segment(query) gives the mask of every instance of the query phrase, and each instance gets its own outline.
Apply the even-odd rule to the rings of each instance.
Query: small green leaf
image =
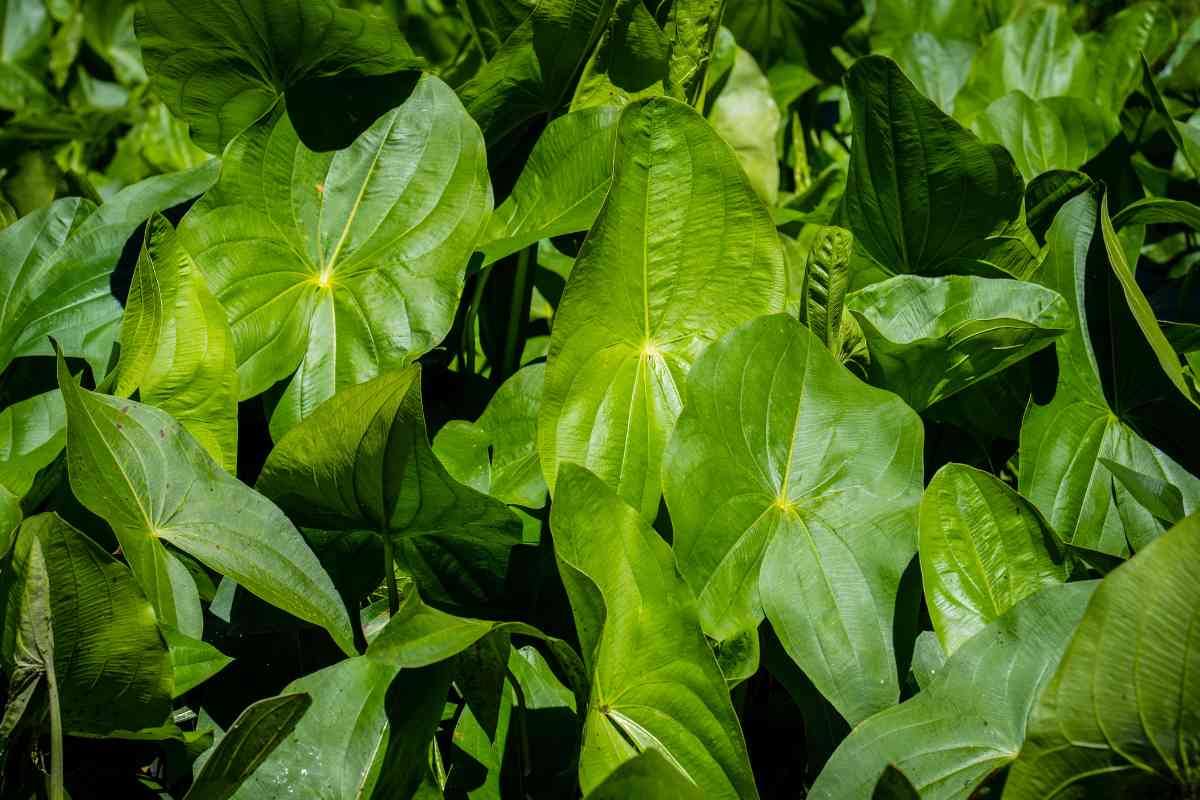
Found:
[[[1131,469],[1108,458],[1099,458],[1098,461],[1106,467],[1140,504],[1160,520],[1168,524],[1176,523],[1184,519],[1183,500],[1182,495],[1178,488],[1164,481]]]
[[[188,636],[169,626],[162,626],[162,633],[169,647],[174,676],[173,698],[177,698],[209,679],[234,660],[206,642]]]
[[[957,275],[934,278],[903,274],[871,285],[851,295],[846,304],[861,326],[870,355],[870,374],[873,383],[897,393],[919,411],[986,378],[1049,345],[1073,325],[1069,307],[1059,294],[1034,283],[1005,279]]]
[[[924,591],[930,616],[946,654],[952,655],[961,645],[1024,598],[1049,585],[1065,582],[1069,568],[1057,544],[1056,536],[1036,510],[1025,499],[988,473],[960,464],[949,464],[939,470],[927,486],[920,507],[919,549]]]
[[[842,321],[846,295],[849,284],[849,264],[854,238],[847,230],[834,226],[820,226],[808,252],[801,292],[800,319],[835,355],[841,352]]]
[[[311,696],[301,692],[269,698],[250,704],[236,719],[199,770],[184,800],[229,800],[246,780],[295,728],[312,704]]]
[[[273,605],[325,628],[347,654],[355,653],[348,614],[330,579],[298,531],[274,504],[224,471],[192,436],[165,412],[138,403],[83,390],[69,374],[60,355],[58,375],[67,410],[67,461],[71,487],[82,504],[110,524],[134,573],[166,624],[179,626],[173,601],[175,580],[167,572],[165,542],[179,548]],[[186,570],[173,556],[170,560],[186,575]]]
[[[781,126],[781,113],[771,92],[770,84],[751,55],[745,50],[737,47],[734,63],[719,92],[713,100],[708,118],[713,127],[733,149],[738,161],[760,199],[770,208],[778,204],[780,176],[777,136]]]

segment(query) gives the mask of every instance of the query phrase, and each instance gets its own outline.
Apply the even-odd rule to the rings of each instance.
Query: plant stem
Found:
[[[64,778],[63,729],[61,711],[57,689],[57,683],[52,661],[46,672],[49,701],[51,742],[50,800],[65,800]]]
[[[385,531],[383,535],[385,564],[385,577],[388,595],[389,618],[398,612],[399,606],[399,596],[395,573],[394,554],[394,546],[390,536]]]
[[[522,249],[519,253],[510,302],[510,306],[503,361],[503,378],[507,377],[515,372],[519,366],[520,354],[516,352],[520,334],[526,323],[524,312],[526,307],[525,296],[527,292],[532,252],[536,249],[536,244]]]

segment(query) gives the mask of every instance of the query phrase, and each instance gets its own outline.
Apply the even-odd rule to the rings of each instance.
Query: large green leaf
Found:
[[[615,8],[618,0],[541,0],[529,9],[525,18],[507,37],[495,53],[459,91],[465,105],[483,130],[489,145],[499,142],[536,116],[556,111],[569,96],[580,68],[593,51]]]
[[[853,118],[853,145],[843,205],[848,225],[858,242],[886,274],[936,272],[950,259],[970,257],[982,238],[1000,231],[1019,214],[1024,184],[1010,156],[1001,146],[984,144],[919,93],[894,62],[881,56],[868,56],[858,60],[847,73],[845,81]]]
[[[0,231],[0,371],[16,357],[53,354],[46,337],[54,335],[68,355],[87,357],[95,369],[102,370],[109,357],[122,309],[110,287],[111,275],[128,237],[152,213],[182,202],[205,191],[216,178],[217,163],[212,163],[186,172],[154,177],[122,190],[100,208],[81,198],[63,198]]]
[[[428,442],[421,400],[421,367],[387,372],[371,381],[341,391],[280,440],[267,459],[256,487],[281,505],[302,525],[330,530],[369,530],[389,539],[433,535],[490,540],[517,540],[520,524],[503,503],[454,480],[436,458]]]
[[[1200,516],[1192,515],[1105,577],[1096,591],[1053,677],[1043,692],[1030,722],[1028,739],[1007,781],[1004,797],[1017,800],[1066,796],[1098,775],[1108,787],[1127,775],[1154,776],[1157,785],[1144,787],[1142,797],[1184,795],[1200,786],[1200,764],[1195,760],[1200,736],[1200,687],[1195,676],[1200,673],[1200,645],[1194,634],[1200,624]]]
[[[809,331],[790,317],[775,315],[747,324],[706,350],[689,377],[686,403],[667,452],[664,477],[679,568],[697,594],[705,633],[721,641],[756,626],[765,613],[790,656],[851,725],[896,702],[899,692],[892,632],[895,600],[900,578],[916,549],[917,509],[921,493],[923,430],[919,418],[898,397],[860,382],[836,360]]]
[[[532,364],[519,371],[503,383],[475,424],[454,420],[442,428],[434,439],[434,452],[451,474],[461,481],[506,503],[536,509],[546,504],[546,488],[537,451],[537,420],[544,379],[544,364]]]
[[[1086,97],[1094,103],[1115,113],[1119,113],[1128,97],[1140,84],[1142,77],[1142,61],[1144,57],[1154,64],[1171,49],[1176,41],[1177,27],[1169,4],[1153,0],[1142,0],[1105,19],[1101,30],[1089,32],[1083,36],[1088,62],[1093,71]]]
[[[592,688],[585,721],[579,773],[581,790],[588,794],[623,764],[645,750],[655,749],[710,798],[758,798],[745,744],[722,674],[701,631],[695,600],[675,566],[670,547],[602,480],[575,464],[564,464],[559,473],[558,492],[551,514],[555,553],[573,610],[586,664],[592,673]]]
[[[988,473],[960,464],[948,464],[937,472],[926,489],[920,506],[919,549],[925,597],[931,619],[945,653],[953,654],[963,643],[1026,597],[1051,584],[1064,582],[1068,569],[1053,532],[1029,502]]]
[[[496,209],[480,246],[487,264],[546,238],[589,229],[602,205],[612,180],[612,155],[619,110],[611,106],[599,106],[571,113],[552,122],[543,133],[534,147],[509,197]]]
[[[294,693],[268,698],[251,704],[239,715],[201,767],[184,800],[227,800],[292,731],[311,705],[311,697],[304,693]]]
[[[1069,307],[1059,294],[1036,284],[1017,280],[955,275],[935,278],[901,275],[871,285],[851,295],[846,306],[857,317],[870,353],[871,382],[897,393],[919,411],[998,372],[1046,346],[1073,325]]]
[[[1166,454],[1141,437],[1130,424],[1138,404],[1135,392],[1117,391],[1112,402],[1106,394],[1093,344],[1087,305],[1086,292],[1103,290],[1109,267],[1097,233],[1099,210],[1093,193],[1083,193],[1063,205],[1047,235],[1047,252],[1037,280],[1063,295],[1075,317],[1075,325],[1055,343],[1059,376],[1052,401],[1031,403],[1021,427],[1019,489],[1038,508],[1065,542],[1118,556],[1149,541],[1162,530],[1158,522],[1100,461],[1105,458],[1178,488],[1187,514],[1200,508],[1200,482]],[[1109,340],[1109,346],[1124,356],[1114,365],[1120,372],[1112,385],[1146,383],[1148,369],[1157,368],[1148,349],[1128,351],[1138,328],[1128,327],[1132,336]],[[1129,314],[1123,303],[1113,312]],[[1110,328],[1108,336],[1115,336],[1118,328]]]
[[[296,373],[272,415],[271,430],[276,439],[339,389],[373,378],[384,369],[402,367],[438,344],[450,327],[464,281],[466,263],[493,205],[482,136],[450,88],[433,76],[423,76],[408,100],[378,120],[350,146],[334,153],[315,153],[301,143],[287,114],[277,108],[236,139],[225,154],[220,180],[187,215],[179,227],[180,242],[196,261],[228,314],[238,358],[241,398],[249,398]]]
[[[0,412],[0,488],[19,499],[31,488],[38,471],[50,464],[63,449],[66,439],[66,415],[61,393],[55,390],[20,401]]]
[[[901,770],[910,780],[923,800],[966,800],[987,776],[1015,759],[1024,739],[1026,724],[1040,690],[1054,670],[1096,584],[1088,582],[1049,587],[1017,604],[958,649],[928,686],[908,701],[875,715],[851,731],[824,767],[808,796],[816,800],[840,800],[870,797],[878,775],[891,763]]]
[[[708,116],[710,123],[733,149],[739,162],[759,197],[771,208],[778,203],[780,175],[776,141],[781,124],[781,113],[771,92],[771,85],[747,50],[736,48],[734,63],[727,75],[720,92],[713,100]]]
[[[233,797],[243,800],[280,800],[297,796],[338,800],[363,800],[374,797],[410,797],[427,766],[428,748],[442,710],[448,679],[440,666],[412,671],[365,656],[345,660],[291,682],[281,694],[307,693],[313,703],[291,731],[243,782]]]
[[[67,465],[72,489],[81,503],[111,525],[133,572],[163,621],[196,638],[200,632],[180,620],[179,598],[199,609],[194,583],[180,562],[166,548],[166,543],[179,548],[266,601],[298,617],[324,627],[346,653],[355,652],[348,614],[328,575],[293,524],[274,504],[224,471],[192,436],[165,412],[142,404],[87,391],[77,385],[60,357],[58,375],[67,411]]]
[[[420,64],[394,26],[384,19],[337,7],[331,0],[296,0],[286,4],[265,0],[208,0],[200,6],[184,0],[146,0],[137,15],[136,30],[146,67],[157,95],[190,126],[195,142],[210,152],[220,152],[239,133],[250,126],[287,94],[288,103],[304,102],[304,91],[312,91],[310,79],[334,76],[369,77],[410,69]],[[346,114],[357,107],[325,109],[327,113]]]
[[[4,605],[2,658],[12,689],[25,680],[48,681],[52,702],[60,705],[63,730],[68,734],[105,735],[117,730],[132,730],[163,725],[171,710],[171,664],[166,645],[156,625],[155,614],[127,569],[88,538],[52,513],[26,519],[17,535],[0,600]],[[29,663],[29,647],[20,642],[21,619],[33,613],[52,647],[43,654],[53,658],[53,663]],[[25,584],[36,580],[42,599]],[[28,605],[32,598],[40,607]]]
[[[1036,101],[1017,89],[992,103],[972,122],[972,129],[984,141],[1003,145],[1012,156],[1026,181],[1031,181],[1040,174],[1054,169],[1075,170],[1101,152],[1120,130],[1117,115],[1079,97],[1051,97]]]
[[[746,179],[732,151],[699,115],[677,101],[658,98],[628,106],[621,117],[617,138],[613,186],[571,272],[552,330],[539,425],[539,449],[544,473],[552,492],[560,462],[577,462],[594,471],[651,520],[659,507],[662,451],[682,405],[681,386],[689,368],[704,346],[749,318],[783,309],[785,284],[782,251],[769,215]]]
[[[215,300],[189,254],[183,250],[169,221],[158,214],[150,219],[123,316],[121,331],[121,359],[118,365],[116,394],[127,397],[137,390],[141,401],[167,412],[201,443],[213,458],[231,472],[236,471],[238,380],[232,337],[223,307]]]

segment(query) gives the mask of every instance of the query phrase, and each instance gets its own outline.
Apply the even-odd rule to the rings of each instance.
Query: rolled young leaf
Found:
[[[840,353],[843,313],[850,276],[849,263],[853,246],[853,236],[845,229],[835,226],[822,226],[818,231],[809,251],[805,265],[800,304],[800,319],[835,355]]]
[[[1131,775],[1146,781],[1137,796],[1166,796],[1200,785],[1195,745],[1200,739],[1200,686],[1194,677],[1200,672],[1200,646],[1194,634],[1200,621],[1200,516],[1192,515],[1161,536],[1101,581],[1052,679],[1042,693],[1029,725],[1028,739],[1010,773],[1003,797],[1008,800],[1058,797],[1102,774],[1108,787]]]
[[[791,658],[851,725],[896,702],[899,692],[892,629],[899,578],[916,550],[917,509],[921,494],[923,430],[919,417],[896,396],[862,383],[841,365],[809,330],[787,316],[775,315],[749,322],[708,348],[689,376],[686,404],[665,457],[664,481],[679,569],[698,595],[700,616],[706,634],[721,641],[757,626],[765,614]]]
[[[403,104],[388,112],[346,148],[332,153],[315,153],[302,144],[287,113],[276,107],[237,138],[225,153],[219,182],[187,214],[178,229],[179,241],[196,262],[228,315],[237,354],[241,400],[251,397],[294,375],[272,415],[271,432],[276,440],[338,390],[408,364],[438,344],[450,328],[465,278],[465,267],[491,211],[492,199],[482,135],[449,86],[426,74]]]
[[[656,515],[660,499],[662,452],[682,404],[682,384],[689,368],[705,345],[750,318],[784,308],[783,254],[769,214],[748,183],[732,151],[697,113],[677,101],[658,98],[627,106],[618,125],[613,186],[571,272],[553,325],[539,423],[539,450],[544,474],[552,492],[560,463],[576,462],[592,470],[649,519]]]
[[[1065,582],[1069,567],[1058,545],[1055,533],[1026,500],[988,473],[960,464],[948,464],[936,473],[923,494],[920,510],[919,550],[925,596],[931,619],[946,654],[951,656],[957,648],[1025,597],[1035,593],[1045,586]]]
[[[1069,308],[1059,293],[1030,282],[960,275],[931,278],[905,274],[875,283],[849,296],[847,306],[859,322],[870,356],[871,383],[896,392],[918,411],[973,385],[1049,345],[1073,324]]]
[[[585,721],[579,773],[580,785],[586,795],[598,787],[622,765],[647,749],[656,750],[709,798],[758,798],[744,741],[722,674],[701,631],[693,594],[675,568],[670,547],[599,478],[575,464],[563,464],[550,517],[556,558],[570,600],[586,663],[592,674],[592,688]]]
[[[293,524],[274,504],[221,469],[194,438],[166,413],[145,405],[84,390],[74,381],[60,355],[57,375],[67,409],[67,461],[71,487],[80,502],[111,525],[136,578],[166,623],[178,625],[173,606],[175,576],[168,574],[167,558],[178,564],[163,545],[169,542],[264,600],[296,616],[325,628],[347,654],[355,653],[348,614],[330,578]]]
[[[179,421],[206,449],[212,458],[232,473],[236,473],[238,379],[232,338],[223,307],[215,300],[189,254],[183,250],[170,223],[158,213],[150,219],[122,319],[121,358],[117,368],[116,395],[126,397],[138,390],[140,402],[162,409]]]

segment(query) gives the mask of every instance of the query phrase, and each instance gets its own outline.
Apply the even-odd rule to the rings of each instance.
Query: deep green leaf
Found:
[[[920,795],[904,773],[894,766],[889,764],[877,781],[871,796],[872,800],[920,800]]]
[[[849,227],[857,241],[886,274],[908,273],[931,274],[951,259],[968,255],[983,237],[1002,231],[1019,213],[1024,183],[1009,155],[1001,146],[984,144],[919,93],[894,62],[878,55],[860,58],[847,73],[845,81],[853,118],[853,145],[843,205]]]
[[[783,308],[785,287],[782,253],[770,217],[743,174],[731,150],[699,115],[683,104],[662,98],[632,104],[623,112],[618,128],[613,186],[571,272],[552,330],[539,423],[539,453],[551,493],[560,462],[576,462],[593,470],[651,520],[659,508],[662,452],[682,404],[681,388],[688,369],[704,346],[747,319]]]
[[[184,0],[145,0],[136,17],[136,30],[145,64],[155,90],[172,111],[190,125],[196,143],[216,154],[287,95],[289,104],[304,101],[291,93],[310,79],[342,75],[361,78],[410,69],[421,65],[397,30],[384,19],[341,8],[330,0],[297,0],[283,5],[269,0],[206,0],[201,6]],[[326,110],[330,113],[351,114],[355,106]]]
[[[895,702],[899,692],[892,634],[895,597],[901,575],[916,549],[917,507],[921,490],[923,429],[917,416],[895,396],[864,384],[840,365],[808,330],[787,316],[775,315],[749,323],[707,349],[689,377],[686,404],[665,459],[664,480],[679,568],[697,594],[704,632],[720,641],[757,625],[765,613],[790,656],[852,725]]]
[[[589,794],[618,768],[645,750],[654,749],[711,798],[758,798],[743,737],[721,673],[700,628],[696,605],[690,589],[676,570],[671,550],[632,508],[598,477],[570,462],[561,468],[551,522],[560,575],[566,586],[592,680],[579,767],[581,789]]]
[[[198,607],[195,585],[185,568],[166,549],[167,542],[230,578],[250,592],[296,616],[326,628],[345,653],[354,653],[348,614],[329,577],[296,528],[274,504],[224,471],[194,438],[165,412],[134,402],[84,390],[77,385],[59,357],[59,382],[67,409],[67,462],[72,489],[82,504],[111,525],[134,574],[164,623],[178,627],[187,635],[198,636],[196,629],[181,624],[176,598],[180,584],[188,586]]]
[[[846,305],[860,323],[870,355],[871,382],[897,393],[919,411],[1006,368],[1048,345],[1073,325],[1070,310],[1060,295],[1037,284],[1016,280],[955,275],[933,278],[904,274],[871,285],[851,295]]]
[[[586,796],[586,800],[626,800],[630,798],[689,800],[699,800],[705,796],[702,790],[656,749],[646,749],[620,765]]]
[[[1027,501],[991,474],[960,464],[948,464],[937,472],[925,490],[920,509],[919,550],[925,597],[931,619],[946,654],[952,655],[961,645],[1024,598],[1046,586],[1066,581],[1068,566],[1058,546],[1055,534]]]
[[[169,647],[174,676],[172,697],[179,697],[207,680],[225,668],[233,659],[221,652],[211,644],[188,636],[169,626],[162,626],[162,633]]]
[[[1171,114],[1155,81],[1148,62],[1142,55],[1142,89],[1150,99],[1153,107],[1164,120],[1168,134],[1195,177],[1200,178],[1200,130],[1194,126],[1176,121]]]
[[[1105,466],[1142,506],[1152,513],[1156,518],[1169,524],[1173,524],[1182,520],[1184,516],[1182,495],[1177,487],[1156,478],[1133,470],[1107,458],[1099,458],[1098,461]]]

